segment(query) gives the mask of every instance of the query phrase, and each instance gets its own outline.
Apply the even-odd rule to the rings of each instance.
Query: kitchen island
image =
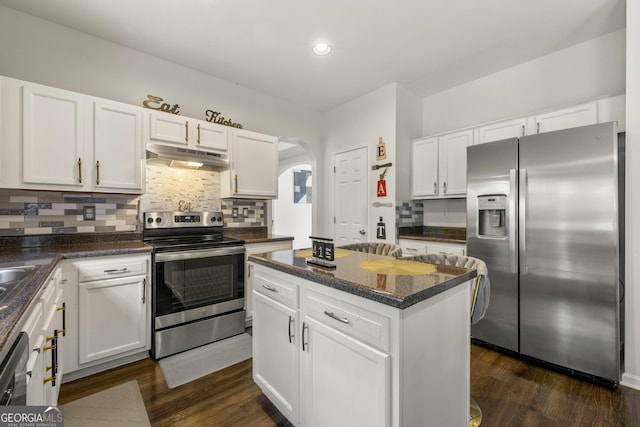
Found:
[[[335,249],[335,269],[327,269],[307,264],[308,251],[281,251],[250,256],[250,278],[254,288],[253,357],[254,379],[264,393],[293,424],[303,426],[347,425],[352,426],[467,426],[469,421],[470,305],[470,282],[477,275],[475,270],[403,260],[372,254]]]

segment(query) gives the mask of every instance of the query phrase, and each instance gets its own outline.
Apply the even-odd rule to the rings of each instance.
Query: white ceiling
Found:
[[[222,79],[322,112],[392,82],[398,82],[423,97],[625,27],[625,0],[324,0],[315,2],[302,0],[0,0],[0,4],[209,74]],[[320,40],[328,41],[334,49],[330,56],[315,57],[311,51],[312,44]]]

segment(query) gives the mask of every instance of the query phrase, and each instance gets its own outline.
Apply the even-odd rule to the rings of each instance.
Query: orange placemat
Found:
[[[363,261],[359,263],[360,268],[371,272],[392,275],[408,275],[412,276],[421,275],[429,275],[436,271],[436,266],[432,264],[415,261],[389,258],[391,259],[379,259],[367,261]]]

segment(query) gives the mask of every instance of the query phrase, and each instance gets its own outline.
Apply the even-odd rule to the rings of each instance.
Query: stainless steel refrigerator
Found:
[[[621,177],[617,129],[615,122],[545,133],[471,146],[467,150],[467,247],[469,255],[487,262],[491,287],[491,300],[485,317],[472,327],[472,337],[537,359],[617,383],[621,373],[621,253],[619,227]]]

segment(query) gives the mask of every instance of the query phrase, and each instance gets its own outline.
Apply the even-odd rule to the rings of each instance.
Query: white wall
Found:
[[[368,241],[375,241],[375,227],[381,215],[387,224],[386,241],[395,242],[395,227],[390,226],[395,220],[395,209],[391,207],[372,208],[371,204],[375,201],[386,202],[395,202],[395,176],[397,165],[395,161],[396,149],[396,93],[397,85],[393,83],[335,108],[326,114],[326,123],[328,131],[324,161],[326,165],[324,183],[325,191],[321,192],[322,219],[322,225],[319,231],[320,236],[333,236],[333,178],[334,154],[362,147],[368,147],[369,195],[368,210],[369,214]],[[376,197],[376,186],[379,175],[383,170],[371,171],[372,164],[393,162],[385,178],[387,185],[387,197],[381,198]],[[387,159],[381,162],[375,161],[375,148],[380,136],[386,144]]]
[[[640,262],[640,220],[640,169],[636,166],[640,164],[640,1],[627,1],[627,12],[626,109],[626,261],[625,284],[626,293],[625,300],[626,313],[625,356],[625,371],[622,383],[640,390]]]
[[[399,202],[411,200],[411,140],[423,136],[422,127],[422,102],[421,98],[409,91],[401,85],[397,85],[396,124],[396,194],[395,200]]]
[[[466,199],[440,199],[438,200],[425,200],[423,203],[423,225],[427,226],[450,227],[459,227],[466,228]]]
[[[625,29],[574,46],[430,96],[423,99],[423,128],[424,136],[514,116],[518,116],[576,104],[598,98],[625,93]]]
[[[273,201],[273,216],[274,220],[272,232],[274,234],[289,235],[294,237],[293,245],[293,249],[307,248],[311,247],[311,242],[308,237],[312,234],[312,203],[294,203],[293,185],[294,181],[293,176],[294,169],[304,169],[312,171],[312,182],[314,179],[312,165],[308,164],[300,164],[286,170],[279,175],[278,184],[278,199]],[[316,190],[312,185],[312,193]]]

